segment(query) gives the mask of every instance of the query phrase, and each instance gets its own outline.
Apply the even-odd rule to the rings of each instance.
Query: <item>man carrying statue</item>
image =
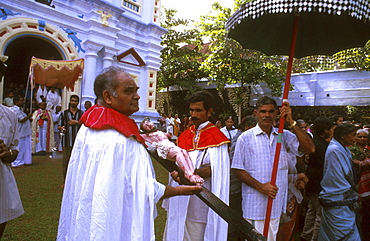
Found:
[[[57,240],[155,240],[154,227],[154,219],[156,215],[156,202],[161,199],[177,195],[190,195],[195,190],[200,190],[202,186],[165,186],[156,181],[150,157],[144,145],[144,140],[139,133],[136,123],[129,116],[138,111],[140,97],[137,92],[138,88],[133,78],[120,68],[110,66],[95,78],[94,91],[97,98],[97,104],[87,110],[80,120],[82,125],[77,135],[70,159],[63,196],[58,232]]]

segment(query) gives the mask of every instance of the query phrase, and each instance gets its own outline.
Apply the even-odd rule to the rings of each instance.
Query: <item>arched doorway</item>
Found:
[[[4,85],[6,90],[9,86],[11,82],[12,83],[17,86],[22,85],[26,86],[28,78],[30,64],[32,56],[39,58],[50,60],[61,60],[63,59],[61,55],[57,49],[52,44],[47,41],[43,39],[31,36],[26,36],[18,38],[9,43],[5,50],[4,55],[8,56],[6,73],[4,77]]]
[[[0,83],[0,102],[1,104],[7,90],[4,87],[12,82],[16,84],[26,84],[27,82],[30,61],[32,56],[45,59],[54,60],[72,60],[78,58],[79,55],[73,43],[64,32],[54,25],[36,19],[19,17],[20,18],[11,18],[6,20],[0,21],[0,56],[4,55],[9,57],[5,64],[8,65],[4,78],[5,80]],[[66,88],[62,91],[62,107],[66,108],[68,104],[66,98],[69,92]],[[75,83],[75,92],[80,93],[80,81]]]

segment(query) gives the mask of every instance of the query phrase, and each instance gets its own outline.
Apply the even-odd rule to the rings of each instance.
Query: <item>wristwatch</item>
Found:
[[[294,127],[295,125],[296,127],[297,122],[295,120],[289,127],[290,129]]]

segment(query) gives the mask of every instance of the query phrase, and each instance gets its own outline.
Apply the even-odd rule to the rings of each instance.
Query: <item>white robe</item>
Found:
[[[229,157],[227,149],[227,144],[220,145],[222,146],[208,148],[207,153],[209,156],[212,172],[211,181],[211,185],[208,179],[205,180],[205,184],[208,189],[227,204],[229,200],[229,174],[230,166]],[[163,206],[167,211],[167,218],[165,234],[163,240],[170,241],[182,241],[184,237],[184,230],[190,196],[175,196],[165,200]],[[228,224],[216,213],[212,209],[208,209],[207,222],[204,240],[207,241],[223,241],[227,240],[227,236]],[[199,168],[201,160],[194,161],[199,151],[196,150],[188,153],[193,161],[196,168]],[[170,177],[170,185],[175,186],[178,185]],[[194,198],[198,198],[195,195]]]
[[[28,116],[17,106],[15,104],[14,106],[10,108],[15,114],[18,120],[18,125],[19,145],[18,143],[19,148],[19,152],[17,157],[16,160],[11,163],[12,168],[13,167],[20,166],[26,164],[31,164],[32,162],[31,136],[32,132],[31,128],[31,124],[29,120],[26,121],[22,123],[19,121],[23,119]]]
[[[61,210],[57,240],[107,240],[111,241],[128,240],[154,241],[154,219],[156,215],[156,203],[164,194],[165,186],[155,180],[154,171],[151,160],[145,148],[138,142],[132,138],[128,138],[114,130],[93,130],[82,125],[77,135],[69,164],[63,197]]]
[[[47,109],[52,111],[54,114],[56,106],[61,106],[61,98],[57,90],[55,90],[54,93],[51,91],[48,92],[46,97]]]
[[[3,163],[0,159],[0,224],[6,222],[15,218],[23,214],[24,212],[20,197],[15,179],[9,164]],[[19,151],[18,145],[18,134],[17,130],[18,122],[14,113],[7,107],[0,105],[0,139],[2,139],[8,148],[14,150]]]
[[[41,95],[42,95],[46,98],[48,91],[47,92],[47,88],[45,85],[43,90],[40,85],[37,91],[36,98],[36,99],[38,103],[42,102]]]

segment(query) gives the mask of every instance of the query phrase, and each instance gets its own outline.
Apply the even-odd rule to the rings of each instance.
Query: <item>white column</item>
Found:
[[[94,102],[95,97],[94,90],[94,82],[96,75],[96,68],[98,55],[97,53],[102,49],[101,45],[90,42],[91,43],[85,43],[84,46],[86,50],[85,57],[85,65],[84,63],[85,68],[82,85],[81,98],[81,103],[83,103],[87,100],[92,101],[93,104]]]
[[[113,65],[113,56],[117,53],[114,51],[112,51],[105,49],[103,60],[103,68],[105,68]]]

